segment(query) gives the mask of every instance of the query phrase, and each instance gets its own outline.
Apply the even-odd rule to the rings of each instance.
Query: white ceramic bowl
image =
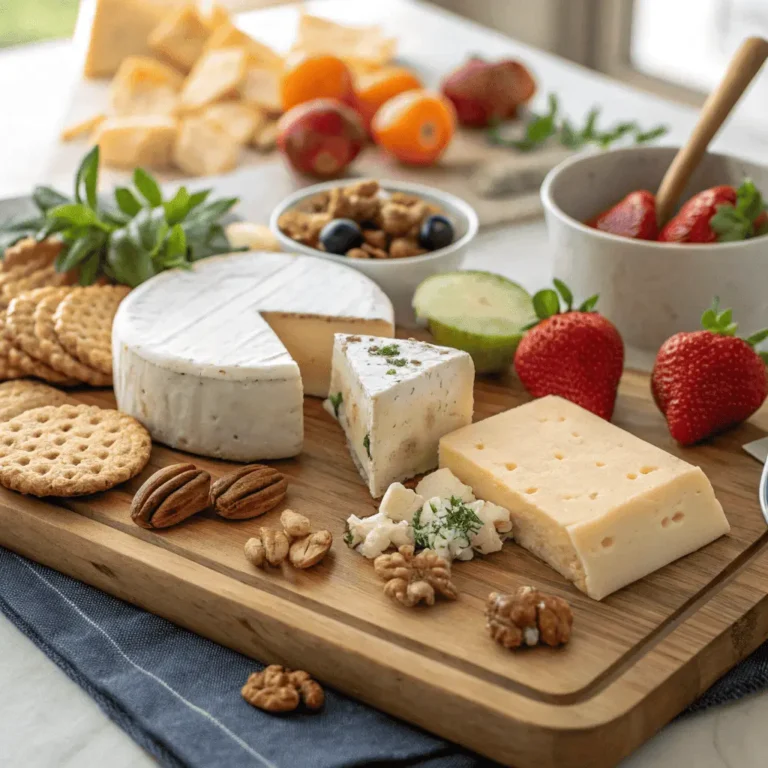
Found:
[[[304,188],[286,198],[274,210],[270,219],[270,227],[286,252],[293,251],[346,265],[366,275],[379,285],[389,297],[394,307],[396,323],[404,327],[417,327],[411,303],[416,289],[423,280],[434,274],[460,269],[470,243],[476,235],[478,228],[478,219],[474,209],[460,198],[431,187],[395,181],[380,180],[379,184],[385,192],[399,191],[415,195],[440,207],[453,224],[455,232],[454,242],[449,246],[421,256],[398,259],[353,259],[321,251],[296,242],[282,232],[278,226],[279,217],[285,212],[318,192],[353,183],[356,179],[342,179],[322,183]]]
[[[677,149],[662,147],[639,147],[577,156],[560,164],[546,176],[541,192],[554,259],[554,275],[565,281],[579,300],[599,292],[598,310],[615,323],[629,348],[643,353],[654,354],[662,343],[675,332],[698,329],[703,312],[717,295],[723,307],[732,307],[742,333],[752,332],[768,325],[768,236],[735,243],[699,245],[672,244],[627,239],[602,232],[581,223],[618,202],[629,192],[640,189],[656,190]],[[720,154],[707,154],[681,197],[682,202],[705,188],[723,184],[739,186],[746,176],[752,178],[760,190],[768,196],[768,168]]]

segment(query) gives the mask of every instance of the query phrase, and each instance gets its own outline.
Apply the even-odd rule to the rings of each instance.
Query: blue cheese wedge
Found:
[[[326,409],[338,419],[346,435],[351,455],[374,498],[380,498],[391,483],[399,482],[436,467],[438,442],[442,436],[471,423],[473,410],[474,367],[470,356],[465,352],[413,340],[396,340],[371,336],[335,334],[330,391]]]

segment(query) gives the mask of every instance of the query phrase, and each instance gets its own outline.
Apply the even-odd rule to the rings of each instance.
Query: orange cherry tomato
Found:
[[[411,90],[399,94],[385,103],[375,115],[371,126],[374,141],[405,164],[427,165],[435,162],[447,147],[455,133],[456,115],[452,103],[441,94],[423,90]]]
[[[334,98],[353,106],[356,102],[352,75],[346,64],[340,59],[331,55],[308,55],[288,60],[280,82],[280,96],[283,110],[287,111],[299,104],[319,98]]]
[[[357,78],[356,85],[357,105],[366,126],[370,126],[372,120],[375,114],[382,105],[395,96],[405,91],[422,88],[423,84],[413,73],[404,68],[393,67],[360,74]]]

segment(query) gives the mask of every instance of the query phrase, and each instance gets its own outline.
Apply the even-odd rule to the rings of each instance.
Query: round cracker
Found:
[[[66,375],[79,380],[94,387],[101,387],[112,386],[112,376],[94,369],[69,354],[60,343],[55,332],[54,313],[63,299],[70,293],[71,289],[57,289],[41,298],[34,311],[34,335],[43,360],[54,369]]]
[[[54,315],[55,331],[61,345],[68,353],[90,367],[111,376],[112,372],[112,324],[120,303],[130,292],[128,286],[91,286],[73,291],[62,300]]]
[[[4,336],[4,340],[0,342],[0,356],[6,356],[11,366],[22,371],[27,375],[42,379],[51,383],[66,386],[74,386],[80,381],[68,377],[52,368],[44,362],[28,352],[21,344],[29,342],[28,336],[19,329],[24,327],[22,318],[28,313],[28,298],[25,294],[13,300],[7,310],[3,310],[0,314],[0,335]],[[11,312],[15,318],[13,329],[9,326],[8,316]],[[43,291],[43,295],[54,288],[41,289],[32,297],[40,296],[39,291]],[[28,348],[33,349],[30,341]]]
[[[9,420],[29,410],[49,405],[59,405],[69,402],[68,397],[61,391],[39,382],[25,379],[16,381],[8,381],[0,384],[0,422]]]
[[[104,491],[126,481],[140,472],[148,462],[151,450],[151,438],[146,429],[135,419],[118,411],[83,405],[59,405],[32,409],[0,425],[0,483],[9,489],[37,496],[76,496]]]
[[[25,292],[46,286],[60,286],[68,283],[72,276],[68,273],[57,273],[53,265],[49,265],[31,272],[31,273],[17,279],[13,278],[0,283],[0,299],[6,307],[13,298]],[[9,275],[14,276],[11,271]]]
[[[6,381],[18,379],[22,379],[26,376],[25,372],[12,366],[7,357],[0,357],[0,381]]]
[[[5,250],[0,271],[5,273],[27,269],[26,274],[53,263],[63,246],[63,242],[52,238],[48,238],[39,242],[32,236],[21,240]],[[17,273],[18,277],[24,276]]]
[[[5,322],[6,336],[12,345],[22,350],[36,359],[46,362],[34,332],[34,314],[39,301],[44,297],[62,290],[68,290],[49,287],[45,287],[28,291],[12,299],[6,311]]]

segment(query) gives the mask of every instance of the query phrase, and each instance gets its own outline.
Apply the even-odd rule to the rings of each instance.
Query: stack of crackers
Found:
[[[25,380],[0,383],[0,484],[12,490],[37,496],[78,496],[107,490],[140,473],[149,460],[152,446],[149,433],[138,421],[115,410],[74,403],[63,392],[38,382]]]
[[[64,130],[63,141],[88,136],[100,147],[101,162],[110,167],[132,169],[137,166],[161,170],[174,167],[192,176],[225,173],[236,167],[245,146],[264,151],[274,148],[277,134],[277,119],[282,111],[279,83],[287,62],[281,55],[237,29],[228,13],[217,5],[178,1],[122,0],[130,14],[111,7],[112,0],[97,0],[85,72],[90,77],[113,75],[106,110]],[[385,36],[379,27],[350,27],[304,13],[300,17],[297,35],[290,56],[332,54],[344,59],[356,75],[386,66],[395,55],[395,41]]]
[[[54,267],[55,258],[61,248],[61,243],[51,239],[39,243],[30,238],[21,241],[6,251],[0,270],[0,380],[34,377],[62,386],[85,384],[98,387],[111,386],[112,379],[111,328],[118,306],[130,289],[125,286],[97,285],[82,287],[71,285],[74,275],[57,273]]]

